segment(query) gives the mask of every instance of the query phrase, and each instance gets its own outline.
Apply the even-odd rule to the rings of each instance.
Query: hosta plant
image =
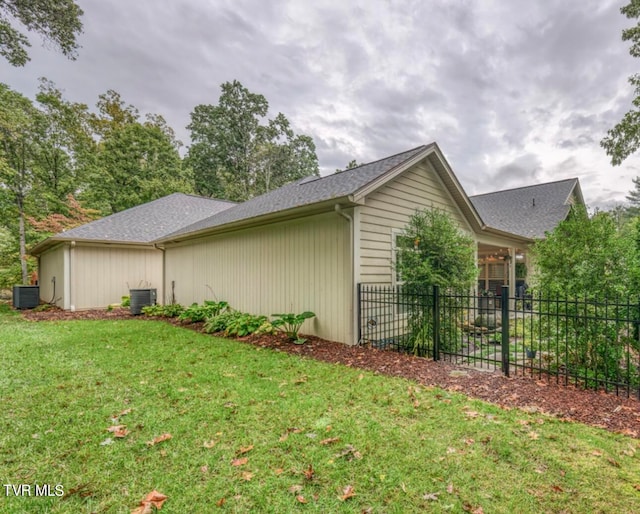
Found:
[[[272,314],[272,316],[276,318],[271,321],[273,327],[286,334],[288,338],[297,344],[304,344],[307,340],[304,338],[300,338],[298,333],[303,323],[308,319],[315,317],[314,312],[306,311],[299,314],[290,313],[278,314]]]

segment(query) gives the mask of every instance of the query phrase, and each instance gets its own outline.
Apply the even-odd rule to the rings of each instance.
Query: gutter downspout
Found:
[[[162,301],[162,305],[167,305],[166,298],[166,289],[167,291],[166,284],[166,248],[157,246],[159,245],[154,242],[153,248],[162,252],[162,297],[161,295]]]
[[[350,264],[352,297],[351,302],[351,310],[352,334],[351,341],[355,341],[356,345],[360,342],[355,340],[358,333],[358,326],[357,328],[358,321],[355,314],[357,307],[357,287],[355,283],[355,243],[354,239],[355,235],[354,226],[354,220],[352,216],[344,212],[339,204],[335,204],[334,211],[340,216],[344,218],[349,222],[350,238]]]

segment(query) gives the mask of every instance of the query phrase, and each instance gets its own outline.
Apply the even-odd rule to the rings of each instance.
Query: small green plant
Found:
[[[181,304],[174,303],[163,306],[163,316],[172,318],[177,317],[185,310]]]
[[[203,331],[207,333],[215,333],[222,332],[226,331],[228,324],[242,315],[242,313],[237,311],[229,310],[216,315],[207,318],[203,327]]]
[[[165,317],[170,318],[178,316],[184,311],[184,307],[179,304],[175,304],[163,305],[156,304],[142,307],[142,313],[148,316],[161,317]]]
[[[121,299],[121,306],[124,307],[130,307],[130,296],[122,296]]]
[[[202,322],[208,318],[216,316],[228,308],[228,303],[224,301],[217,302],[208,300],[201,304],[193,303],[190,307],[186,308],[178,317],[178,320],[190,323]]]
[[[258,315],[254,315],[246,313],[239,313],[239,316],[235,317],[228,322],[225,331],[225,335],[233,335],[243,337],[255,333],[267,320],[267,316]]]
[[[149,316],[159,316],[157,317],[163,316],[163,306],[159,304],[155,304],[153,305],[143,306],[141,310],[144,315]]]
[[[315,317],[314,312],[306,311],[299,314],[288,313],[280,314],[272,314],[275,318],[271,323],[273,327],[285,333],[290,340],[297,344],[304,344],[307,340],[299,337],[298,333],[303,323],[308,319]]]

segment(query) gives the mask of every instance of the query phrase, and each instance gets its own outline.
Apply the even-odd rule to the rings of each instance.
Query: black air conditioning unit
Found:
[[[132,315],[140,315],[143,307],[156,304],[157,294],[157,289],[130,289],[130,311]]]
[[[13,307],[17,309],[31,309],[37,307],[39,304],[39,286],[15,285],[13,288]]]

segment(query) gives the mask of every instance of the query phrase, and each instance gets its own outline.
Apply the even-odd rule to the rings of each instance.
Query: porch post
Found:
[[[516,275],[515,271],[516,263],[516,249],[513,247],[508,247],[509,257],[510,255],[508,270],[508,282],[509,290],[512,292],[510,296],[509,303],[509,310],[512,311],[515,309],[515,292],[517,291],[516,286]]]

